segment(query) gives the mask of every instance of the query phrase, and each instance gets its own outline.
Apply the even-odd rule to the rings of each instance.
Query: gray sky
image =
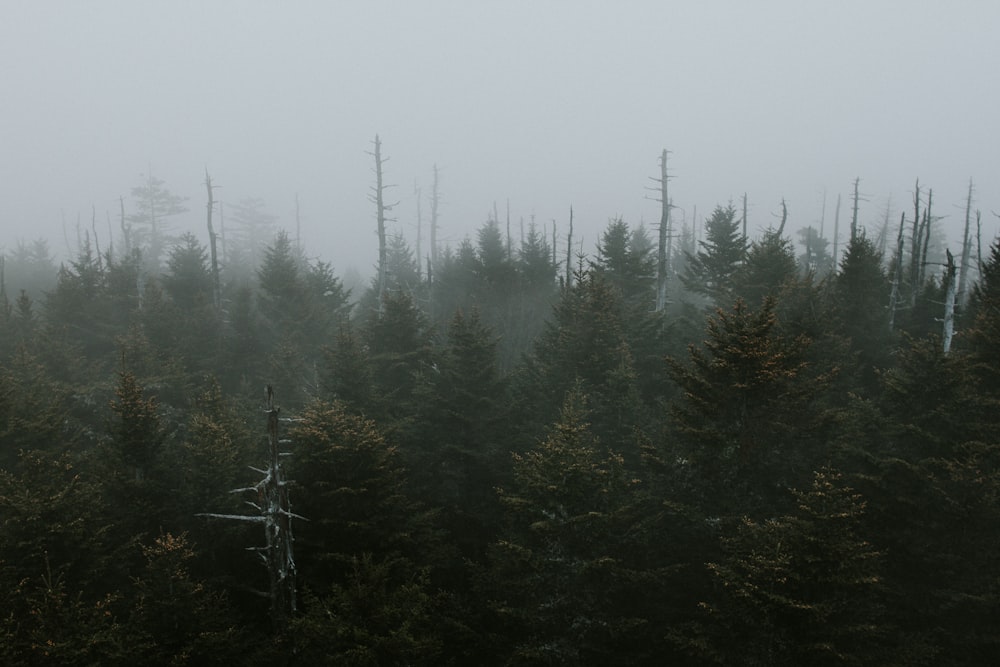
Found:
[[[789,231],[819,222],[824,189],[828,190],[827,237],[837,192],[847,195],[854,177],[861,176],[862,222],[874,225],[892,196],[894,221],[910,201],[914,180],[933,188],[936,212],[958,229],[970,176],[984,217],[984,243],[995,236],[1000,208],[1000,149],[997,138],[1000,3],[992,1],[736,2],[427,1],[421,2],[106,1],[74,2],[0,0],[0,247],[46,235],[63,252],[61,218],[89,222],[92,204],[106,235],[106,216],[150,168],[176,193],[188,197],[190,212],[177,224],[204,237],[204,168],[209,169],[225,203],[256,196],[292,231],[295,193],[301,200],[304,239],[310,253],[331,261],[339,274],[351,265],[367,273],[377,259],[374,214],[366,195],[372,182],[370,139],[382,135],[399,227],[413,244],[416,217],[415,180],[428,192],[434,162],[442,168],[442,237],[455,244],[483,224],[495,200],[502,214],[509,198],[515,233],[520,217],[565,227],[570,204],[589,253],[610,216],[656,224],[659,204],[646,198],[662,147],[671,150],[672,193],[679,217],[704,216],[717,204],[749,194],[751,229],[775,223],[782,196],[789,202]]]

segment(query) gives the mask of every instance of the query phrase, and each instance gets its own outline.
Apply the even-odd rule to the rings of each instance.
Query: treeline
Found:
[[[311,258],[285,232],[245,247],[239,263],[224,265],[217,290],[210,249],[189,234],[176,238],[133,235],[101,250],[83,233],[74,259],[55,270],[45,292],[19,291],[11,268],[45,278],[44,243],[9,261],[0,305],[0,658],[5,664],[684,665],[987,665],[1000,653],[1000,353],[1000,244],[994,243],[958,293],[956,272],[928,261],[926,228],[901,226],[895,252],[856,226],[836,265],[817,229],[801,230],[802,254],[780,227],[749,241],[735,207],[721,205],[706,222],[702,241],[683,228],[671,248],[666,306],[657,310],[657,249],[644,228],[613,219],[591,256],[561,257],[543,230],[530,226],[514,243],[494,218],[424,271],[403,238],[387,239],[385,285],[351,293],[327,263]],[[294,533],[297,603],[274,607],[261,525],[203,515],[262,516],[261,499],[250,492],[268,459],[264,386],[275,390]],[[946,319],[956,334],[947,347]]]

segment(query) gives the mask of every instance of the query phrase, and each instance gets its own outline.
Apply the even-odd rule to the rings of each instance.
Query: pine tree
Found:
[[[746,261],[739,268],[734,278],[734,294],[753,308],[767,297],[777,298],[785,287],[796,278],[797,270],[792,244],[789,240],[781,236],[774,230],[767,230],[761,239],[752,242],[746,256]]]
[[[851,370],[857,373],[862,387],[869,391],[875,388],[875,369],[888,367],[892,338],[888,322],[888,305],[891,288],[883,267],[882,256],[862,231],[850,241],[841,261],[840,270],[833,282],[833,299],[835,311],[834,331],[848,339],[857,358]]]
[[[692,483],[701,489],[697,492],[710,513],[773,511],[783,488],[802,483],[825,457],[823,434],[829,420],[813,408],[813,401],[820,395],[829,378],[812,370],[805,358],[810,342],[805,337],[787,338],[778,331],[774,300],[766,298],[758,311],[752,311],[739,299],[730,312],[720,310],[708,320],[707,338],[700,347],[689,347],[689,365],[670,359],[671,374],[683,394],[672,406],[673,430],[682,445]]]
[[[631,590],[628,545],[620,538],[631,522],[632,482],[625,474],[621,457],[605,451],[593,437],[586,419],[584,396],[576,390],[567,397],[560,416],[547,437],[535,447],[514,458],[514,480],[499,496],[509,515],[508,528],[491,548],[489,580],[490,604],[503,624],[511,643],[507,664],[629,664],[630,636],[643,622],[630,613]]]
[[[797,506],[791,514],[760,521],[745,518],[734,534],[723,537],[723,559],[707,566],[718,582],[713,599],[702,603],[703,616],[686,642],[693,652],[715,664],[778,665],[845,665],[888,664],[892,656],[880,612],[880,553],[860,535],[865,502],[841,481],[840,473],[825,468],[816,473],[810,490],[794,492]]]
[[[730,204],[726,207],[717,206],[709,219],[705,221],[705,241],[699,241],[700,248],[696,255],[686,255],[687,267],[681,277],[682,282],[689,291],[706,297],[717,306],[727,306],[731,302],[736,272],[745,258],[747,247],[734,206]]]

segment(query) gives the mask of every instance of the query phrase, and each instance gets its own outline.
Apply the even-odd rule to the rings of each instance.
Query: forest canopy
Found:
[[[613,217],[589,253],[545,225],[504,226],[495,213],[455,245],[391,233],[380,175],[373,192],[380,247],[371,284],[352,284],[275,219],[260,200],[244,200],[221,225],[207,174],[208,242],[171,224],[188,203],[152,176],[132,192],[138,204],[109,239],[80,228],[72,257],[58,264],[46,241],[17,244],[0,262],[0,658],[5,664],[694,665],[986,665],[1000,652],[1000,353],[1000,241],[981,241],[968,227],[958,250],[944,249],[935,230],[930,191],[916,188],[913,210],[875,230],[846,218],[842,229],[796,228],[786,213],[762,233],[748,235],[744,207],[720,203],[699,228],[673,219],[663,177],[663,216],[655,228]]]

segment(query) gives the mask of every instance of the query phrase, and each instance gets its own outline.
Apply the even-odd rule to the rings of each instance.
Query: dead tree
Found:
[[[918,288],[922,286],[926,278],[927,256],[930,243],[931,226],[934,220],[932,216],[932,207],[933,189],[928,189],[928,202],[924,212],[924,221],[922,225],[923,237],[921,244],[921,255],[919,269]]]
[[[668,245],[672,234],[670,212],[670,201],[668,191],[668,184],[669,178],[667,166],[669,151],[663,148],[659,161],[660,171],[660,178],[652,178],[658,185],[658,196],[655,200],[661,203],[661,214],[658,232],[657,263],[657,286],[655,310],[660,313],[665,309],[667,297],[669,252]]]
[[[390,186],[384,185],[384,174],[383,167],[388,158],[383,158],[381,151],[381,140],[377,133],[374,140],[374,152],[370,153],[374,158],[375,164],[374,168],[376,183],[371,189],[369,200],[376,205],[377,232],[379,243],[379,250],[377,274],[378,294],[378,312],[381,317],[387,280],[387,249],[385,223],[388,219],[386,215],[396,204],[386,204],[384,197],[385,190]]]
[[[904,245],[905,210],[901,215],[897,239],[895,262],[891,288],[888,318],[888,324],[890,333],[894,330],[895,314],[898,307],[900,292],[900,285],[902,277],[902,268]]]
[[[422,214],[421,189],[415,180],[414,185],[414,194],[416,202],[417,223],[416,236],[416,264],[418,280],[422,279],[422,264],[423,260],[422,253]]]
[[[572,285],[572,260],[571,262],[572,250],[573,224],[573,207],[570,205],[569,216],[569,226],[567,238],[566,264],[565,279],[565,283],[568,288]]]
[[[950,351],[951,344],[954,332],[954,315],[956,299],[956,266],[951,251],[946,249],[946,272],[945,276],[946,288],[945,308],[943,328],[943,352],[946,356]]]
[[[834,223],[833,246],[833,260],[834,271],[836,271],[838,265],[839,243],[839,220],[841,208],[841,194],[838,193],[837,202],[835,208]]]
[[[781,215],[781,221],[779,227],[777,231],[777,236],[779,240],[782,235],[787,222],[788,212],[786,201],[783,197],[781,203],[782,214]]]
[[[748,235],[747,226],[748,222],[747,207],[747,193],[745,192],[742,199],[742,239],[744,247],[746,247],[748,242]]]
[[[969,273],[969,265],[971,257],[971,239],[970,235],[971,207],[973,195],[973,183],[970,178],[967,196],[963,237],[961,261],[959,273],[957,292],[957,299],[960,306],[965,304],[967,299],[967,284]]]
[[[302,258],[301,237],[301,228],[300,205],[298,193],[295,193],[295,212],[296,234],[296,252],[298,257]]]
[[[130,236],[131,226],[127,224],[124,203],[124,196],[119,196],[120,208],[120,224],[123,236],[124,250],[124,256],[128,258],[131,254],[131,238]]]
[[[285,630],[291,617],[297,611],[296,582],[296,568],[293,545],[292,519],[305,519],[291,511],[288,490],[289,482],[284,479],[281,458],[288,455],[279,451],[279,445],[284,443],[279,438],[279,408],[275,406],[273,388],[268,384],[265,389],[265,412],[267,419],[268,464],[266,469],[250,468],[264,477],[253,486],[236,489],[231,493],[249,493],[253,499],[246,502],[257,514],[247,515],[203,513],[198,516],[263,524],[265,532],[265,546],[248,548],[258,554],[269,573],[269,591],[266,595],[270,600],[270,611],[275,630],[280,633]]]
[[[852,219],[850,231],[850,241],[852,245],[857,241],[858,227],[858,222],[859,202],[868,200],[860,196],[859,189],[860,177],[856,177],[853,188],[853,196]]]
[[[439,186],[439,170],[438,165],[434,164],[431,196],[430,201],[431,206],[430,233],[430,260],[432,265],[436,268],[438,264],[438,248],[437,237],[439,218],[440,195]]]
[[[217,248],[217,236],[214,229],[212,219],[215,201],[214,198],[214,187],[211,178],[206,167],[205,178],[205,184],[207,192],[207,225],[210,247],[211,268],[213,283],[213,302],[217,311],[221,308],[221,288]]]
[[[909,269],[910,277],[910,298],[911,306],[915,305],[916,297],[918,290],[920,267],[920,246],[921,232],[920,225],[921,221],[920,200],[920,192],[919,179],[917,179],[913,196],[914,210],[914,216],[912,228],[911,242],[910,265]]]

